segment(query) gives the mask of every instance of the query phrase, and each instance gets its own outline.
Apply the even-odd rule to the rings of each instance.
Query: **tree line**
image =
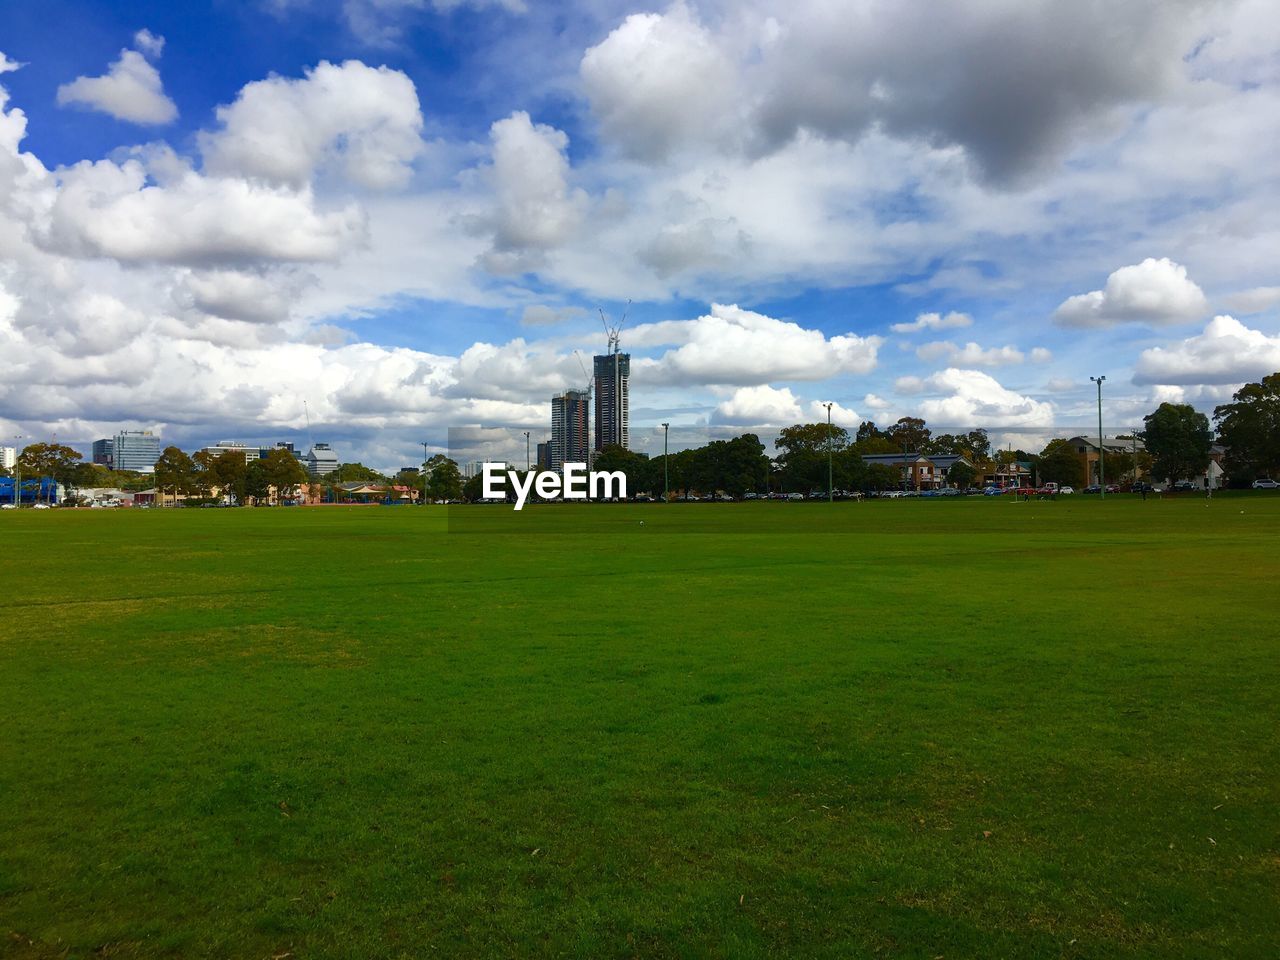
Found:
[[[657,457],[609,446],[595,456],[592,468],[625,473],[629,491],[682,496],[720,491],[738,497],[746,492],[826,490],[828,475],[837,490],[890,490],[901,485],[901,472],[895,467],[865,463],[862,456],[880,454],[963,455],[974,467],[958,461],[945,478],[952,486],[968,487],[985,467],[1015,461],[1032,463],[1039,481],[1081,486],[1086,481],[1080,456],[1064,438],[1051,441],[1038,454],[1023,450],[992,450],[986,430],[934,434],[923,419],[906,417],[883,429],[866,420],[854,432],[828,423],[797,424],[783,429],[775,442],[777,456],[770,458],[758,436],[750,433]],[[1280,476],[1280,372],[1276,373],[1236,390],[1231,402],[1215,407],[1213,421],[1187,404],[1163,403],[1144,419],[1144,429],[1136,435],[1146,449],[1105,453],[1108,477],[1148,477],[1167,482],[1204,475],[1215,439],[1226,448],[1224,468],[1232,486],[1248,486],[1255,478]],[[186,453],[174,445],[164,449],[152,475],[117,471],[83,461],[82,454],[62,443],[34,443],[21,450],[17,467],[24,477],[49,477],[70,490],[110,486],[132,491],[155,487],[164,495],[207,498],[214,491],[238,504],[290,498],[309,479],[301,463],[288,450],[274,449],[264,458],[247,461],[242,451]],[[394,484],[416,489],[428,502],[480,498],[480,477],[464,481],[456,462],[439,453],[428,460],[420,472],[404,471],[389,477],[359,463],[344,464],[318,481],[328,499],[340,499],[344,482]]]

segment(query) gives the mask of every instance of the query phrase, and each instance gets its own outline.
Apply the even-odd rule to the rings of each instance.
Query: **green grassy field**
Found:
[[[1128,497],[1017,504],[1004,499],[869,503],[477,508],[477,528],[517,530],[504,535],[448,534],[442,508],[0,513],[0,955],[15,957],[476,957],[1275,957],[1280,954],[1280,496],[1143,501]]]

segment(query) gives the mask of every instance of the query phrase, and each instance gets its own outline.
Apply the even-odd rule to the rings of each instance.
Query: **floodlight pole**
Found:
[[[531,470],[530,449],[530,431],[524,431],[524,435],[526,439],[526,474]]]
[[[1097,377],[1090,377],[1091,381],[1097,383],[1097,395],[1099,442],[1098,460],[1099,468],[1099,491],[1100,499],[1104,499],[1106,491],[1103,437],[1102,404],[1102,384],[1106,378],[1104,374]]]
[[[14,487],[14,499],[15,509],[19,509],[21,505],[20,498],[20,454],[16,441],[23,439],[23,435],[15,435],[13,438],[15,442]]]
[[[829,503],[833,503],[833,473],[832,426],[831,413],[833,404],[827,401],[824,405],[827,411],[828,419],[827,450],[828,454],[828,497]]]
[[[428,457],[428,441],[421,441],[424,452],[424,457],[421,474],[422,480],[422,496],[421,505],[426,505],[427,501],[427,486],[428,478],[426,469]]]
[[[669,422],[663,422],[661,425],[664,430],[664,503],[669,500],[669,475],[668,452],[668,444]]]

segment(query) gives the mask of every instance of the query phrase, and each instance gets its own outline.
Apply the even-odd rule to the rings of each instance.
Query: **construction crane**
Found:
[[[632,301],[628,300],[621,319],[616,326],[611,327],[602,308],[597,307],[607,339],[607,354],[615,354],[620,352],[620,333],[625,325]]]

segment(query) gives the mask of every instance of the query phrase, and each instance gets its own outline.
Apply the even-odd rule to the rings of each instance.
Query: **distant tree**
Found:
[[[1280,371],[1265,377],[1259,382],[1246,384],[1233,395],[1232,402],[1215,407],[1214,416],[1220,441],[1226,448],[1226,470],[1233,483],[1247,484],[1260,477],[1274,477],[1280,474]]]
[[[876,491],[894,490],[901,486],[902,478],[900,470],[894,467],[879,463],[875,463],[868,466],[865,484],[865,488]]]
[[[278,498],[291,499],[296,498],[299,486],[307,482],[309,475],[292,452],[279,448],[272,448],[266,457],[257,462],[261,464],[269,486],[273,487]]]
[[[38,443],[29,445],[23,449],[18,458],[18,469],[25,478],[49,477],[59,484],[71,486],[76,475],[77,467],[83,456],[77,451],[64,445],[53,443]]]
[[[1083,485],[1083,465],[1078,454],[1068,441],[1061,439],[1054,439],[1046,446],[1037,459],[1037,468],[1039,479],[1042,483],[1054,483],[1076,487]]]
[[[1193,478],[1202,475],[1208,468],[1213,438],[1208,418],[1188,404],[1166,403],[1161,404],[1156,411],[1144,418],[1146,428],[1142,434],[1147,450],[1153,457],[1152,474],[1157,480],[1170,481]]]
[[[648,477],[648,455],[629,450],[619,445],[607,445],[595,455],[592,466],[593,470],[613,472],[620,471],[627,477],[627,491],[630,496],[640,491],[640,484]]]
[[[897,450],[904,452],[923,452],[929,449],[931,437],[931,431],[924,420],[919,418],[903,417],[885,431],[887,437]]]
[[[247,479],[247,465],[244,453],[240,451],[228,450],[218,455],[212,462],[209,469],[212,475],[212,485],[217,487],[224,498],[229,498],[239,505],[244,505],[248,496],[246,483]]]
[[[244,478],[244,496],[246,501],[252,500],[255,505],[269,501],[271,490],[271,482],[268,469],[264,460],[260,459],[255,459],[246,466]]]
[[[827,488],[828,452],[833,459],[849,447],[850,439],[848,431],[841,427],[821,422],[795,425],[782,430],[774,445],[780,452],[778,459],[786,488],[793,491]]]
[[[871,421],[862,421],[856,431],[855,442],[860,443],[874,439],[883,439],[884,435],[882,431],[878,429],[875,423]]]
[[[424,466],[424,472],[426,472],[425,487],[426,496],[429,501],[444,501],[460,499],[463,495],[463,481],[457,463],[440,453],[431,457]]]
[[[340,483],[351,482],[374,483],[388,483],[388,478],[374,469],[366,467],[361,463],[342,463],[338,469],[325,475],[324,479]]]
[[[194,492],[197,486],[197,469],[192,459],[177,446],[169,446],[164,449],[155,464],[153,475],[156,489],[162,494],[168,494],[175,497],[181,494],[188,494]]]
[[[948,469],[947,480],[950,485],[960,489],[965,489],[969,487],[977,476],[977,470],[969,464],[963,461],[957,461]]]

